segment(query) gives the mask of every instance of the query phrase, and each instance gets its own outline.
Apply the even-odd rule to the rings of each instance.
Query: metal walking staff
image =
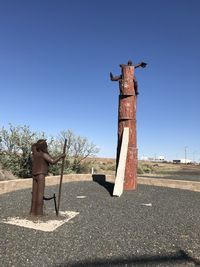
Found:
[[[63,176],[64,168],[65,158],[63,158],[62,161],[61,173],[60,178],[60,183],[59,187],[58,200],[56,212],[57,217],[59,214],[60,203],[61,193],[62,184]],[[66,152],[67,139],[65,139],[63,150],[63,154],[67,153]]]

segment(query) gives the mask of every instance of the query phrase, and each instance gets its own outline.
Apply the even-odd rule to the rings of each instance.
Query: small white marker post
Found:
[[[129,135],[129,128],[127,127],[125,127],[123,131],[123,134],[121,148],[120,153],[118,166],[117,171],[114,188],[113,192],[113,196],[115,196],[120,197],[123,192],[124,181],[126,162],[128,149]]]

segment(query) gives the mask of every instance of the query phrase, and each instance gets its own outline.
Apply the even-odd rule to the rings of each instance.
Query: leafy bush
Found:
[[[154,170],[153,166],[152,166],[149,164],[142,164],[138,166],[137,171],[138,174],[152,173]]]
[[[8,129],[4,128],[5,127],[0,128],[0,162],[2,167],[7,170],[11,171],[16,176],[24,178],[32,176],[31,169],[31,147],[33,143],[37,142],[38,139],[47,139],[45,133],[41,132],[37,132],[31,131],[29,126],[14,126],[10,123]],[[98,152],[98,148],[94,144],[89,142],[86,137],[77,136],[70,130],[65,131],[61,131],[56,137],[49,138],[48,150],[51,156],[55,158],[62,153],[64,141],[67,138],[66,157],[64,169],[64,173],[69,173],[73,172],[78,173],[84,172],[90,167],[83,161],[88,157],[94,156]],[[60,174],[61,163],[59,162],[58,164],[50,166],[49,171],[51,174],[56,175]]]
[[[144,174],[144,171],[142,167],[140,166],[138,166],[137,169],[137,174]]]
[[[104,163],[100,166],[101,170],[108,171],[115,171],[116,170],[116,166],[115,162],[107,162],[109,163]]]

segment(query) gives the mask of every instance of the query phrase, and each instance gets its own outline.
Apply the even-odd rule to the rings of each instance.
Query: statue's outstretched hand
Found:
[[[110,79],[112,80],[113,79],[113,75],[110,71]]]
[[[141,67],[144,68],[147,66],[147,63],[143,62],[141,62]]]

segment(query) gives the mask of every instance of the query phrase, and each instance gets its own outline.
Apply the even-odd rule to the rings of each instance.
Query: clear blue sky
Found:
[[[30,125],[32,130],[44,131],[48,134],[55,134],[64,129],[72,129],[75,133],[86,137],[101,148],[100,156],[115,157],[117,137],[118,84],[109,80],[109,71],[116,75],[120,73],[119,64],[131,59],[136,63],[143,61],[149,63],[148,68],[135,70],[139,85],[139,91],[137,117],[137,133],[139,156],[165,155],[168,159],[177,158],[184,158],[184,147],[187,146],[188,157],[195,155],[196,159],[200,158],[200,31],[199,0],[101,0],[4,0],[0,0],[0,126],[7,126],[9,122],[15,125]]]

